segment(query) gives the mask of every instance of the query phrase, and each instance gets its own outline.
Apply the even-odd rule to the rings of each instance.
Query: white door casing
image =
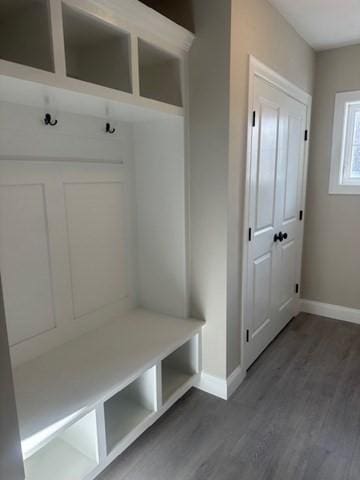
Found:
[[[249,367],[272,340],[298,311],[298,292],[295,286],[300,283],[303,224],[300,220],[299,213],[303,208],[305,188],[307,150],[303,135],[308,126],[310,103],[310,97],[305,94],[298,95],[297,89],[286,82],[254,59],[251,59],[250,77],[249,110],[254,113],[256,120],[249,131],[248,162],[245,209],[245,231],[251,233],[244,247],[243,279],[244,283],[243,306],[243,348],[242,357],[245,368]],[[257,68],[261,74],[256,74]]]

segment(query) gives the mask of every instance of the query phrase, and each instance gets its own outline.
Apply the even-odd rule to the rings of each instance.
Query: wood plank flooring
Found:
[[[247,378],[230,401],[226,402],[196,390],[190,392],[103,473],[99,480],[339,480],[360,480],[360,326],[309,315],[302,314],[289,325],[249,370]]]

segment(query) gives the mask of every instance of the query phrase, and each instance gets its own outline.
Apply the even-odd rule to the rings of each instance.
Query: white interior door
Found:
[[[250,232],[247,263],[246,330],[245,364],[248,368],[272,340],[295,314],[297,298],[296,287],[300,270],[301,233],[299,213],[301,206],[302,186],[304,174],[304,134],[306,126],[307,107],[263,79],[255,76],[254,93],[254,102],[255,122],[252,133],[250,178],[249,213]]]

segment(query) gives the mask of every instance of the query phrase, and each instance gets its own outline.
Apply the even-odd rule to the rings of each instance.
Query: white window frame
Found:
[[[356,194],[360,195],[360,177],[355,179],[350,177],[350,163],[351,151],[353,144],[353,128],[356,112],[360,112],[360,91],[346,92],[336,94],[333,133],[331,162],[329,192],[331,194],[347,194],[352,195]]]

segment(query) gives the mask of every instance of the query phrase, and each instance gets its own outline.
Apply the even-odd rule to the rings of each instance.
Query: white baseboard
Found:
[[[300,302],[300,311],[306,313],[322,316],[330,318],[357,324],[360,324],[360,310],[347,307],[329,304],[303,299]]]
[[[246,370],[245,370],[239,366],[232,373],[227,379],[227,399],[229,399],[235,392],[244,380],[246,376]]]
[[[227,398],[227,384],[226,380],[215,376],[210,375],[202,371],[200,378],[197,388],[205,392],[223,399],[226,400]]]
[[[243,381],[246,375],[242,368],[239,365],[227,379],[222,378],[210,375],[204,372],[201,373],[200,379],[197,388],[205,392],[218,397],[225,400],[229,399],[237,389]]]

